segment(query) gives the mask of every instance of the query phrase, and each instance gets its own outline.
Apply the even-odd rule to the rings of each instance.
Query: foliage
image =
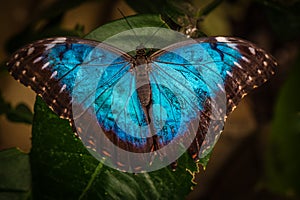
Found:
[[[266,171],[268,179],[268,185],[273,190],[288,196],[296,197],[296,196],[300,197],[300,175],[299,171],[300,165],[300,160],[298,154],[300,150],[299,142],[300,140],[300,99],[299,95],[295,95],[295,91],[297,91],[300,84],[300,57],[298,57],[298,62],[295,63],[288,79],[281,89],[278,100],[275,112],[276,114],[273,123],[269,146],[268,147],[268,154],[267,158]]]
[[[24,104],[23,103],[19,103],[15,108],[12,107],[10,103],[6,102],[0,92],[0,115],[3,114],[5,114],[7,119],[13,122],[21,122],[31,124],[32,122],[33,115],[29,108]]]
[[[21,152],[17,149],[13,148],[14,149],[8,149],[0,152],[0,199],[3,200],[7,199],[11,200],[28,199],[30,198],[31,182],[31,176],[29,158],[27,154]]]
[[[34,199],[165,199],[169,198],[176,199],[183,199],[190,191],[193,184],[192,182],[193,176],[189,173],[197,171],[197,166],[188,154],[184,154],[178,161],[180,164],[174,173],[170,166],[154,172],[137,174],[124,173],[107,167],[90,155],[81,142],[72,132],[67,120],[62,120],[48,108],[46,104],[38,97],[35,107],[35,114],[33,128],[32,149],[30,155],[33,178],[33,195]]]

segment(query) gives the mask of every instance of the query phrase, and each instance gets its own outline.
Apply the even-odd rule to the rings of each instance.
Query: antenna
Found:
[[[135,31],[134,30],[134,29],[130,23],[129,22],[127,18],[122,11],[118,8],[117,8],[120,13],[126,22],[129,27],[132,31],[134,35],[137,39],[137,41],[138,39],[141,45],[142,43],[138,37]]]
[[[140,37],[138,37],[138,35],[135,31],[132,25],[129,21],[127,17],[124,14],[119,8],[117,8],[120,13],[126,22],[129,27],[132,31],[134,35],[140,44],[137,48],[145,48],[146,46],[154,37],[159,32],[163,26],[165,26],[169,27],[166,21],[164,20],[162,15],[160,15],[160,17],[162,21],[161,25],[159,27],[155,27],[158,29],[156,30],[152,33],[151,34],[147,39],[146,41],[142,42]]]

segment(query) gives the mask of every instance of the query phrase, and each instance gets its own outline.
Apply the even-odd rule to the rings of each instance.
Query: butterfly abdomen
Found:
[[[135,66],[136,80],[136,88],[137,92],[141,105],[146,107],[147,106],[150,104],[151,98],[151,89],[149,77],[147,70],[147,64],[143,64],[141,65]]]

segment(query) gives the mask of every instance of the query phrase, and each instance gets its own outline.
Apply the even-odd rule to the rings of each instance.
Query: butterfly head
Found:
[[[140,44],[140,45],[136,47],[136,55],[138,56],[142,56],[146,55],[146,49],[144,45],[142,44]]]

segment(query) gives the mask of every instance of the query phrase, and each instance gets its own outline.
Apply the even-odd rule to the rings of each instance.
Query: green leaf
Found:
[[[140,45],[147,45],[151,50],[158,49],[165,47],[179,41],[187,40],[186,36],[175,31],[170,30],[162,20],[159,15],[153,15],[147,14],[145,15],[141,15],[131,16],[125,19],[117,20],[102,26],[89,33],[85,38],[105,42],[105,43],[120,49],[134,56],[136,51],[136,47]]]
[[[78,138],[74,136],[67,120],[62,120],[48,108],[46,104],[38,97],[35,106],[35,111],[32,134],[32,149],[30,155],[33,179],[33,195],[34,199],[183,199],[191,190],[194,185],[193,179],[195,174],[198,170],[198,166],[186,152],[178,161],[178,166],[175,172],[169,167],[164,168],[153,172],[138,174],[125,173],[115,170],[104,165],[93,157],[89,153]],[[112,35],[121,31],[131,29],[123,19],[106,25],[97,29],[87,36],[87,38],[101,41]],[[163,24],[158,16],[148,16],[127,17],[131,27],[141,27],[156,26],[160,27]]]
[[[198,17],[204,17],[211,13],[214,10],[221,4],[223,0],[214,0],[210,2],[209,3],[209,4],[204,7],[203,10],[202,10],[198,13]]]
[[[300,161],[299,157],[300,147],[299,143],[300,141],[300,96],[296,93],[299,91],[300,79],[300,57],[291,72],[289,78],[282,88],[279,97],[275,111],[275,116],[272,127],[272,131],[270,137],[270,142],[268,149],[266,168],[266,172],[268,180],[268,185],[273,191],[290,196],[296,196],[300,197]]]
[[[29,156],[26,154],[21,152],[17,149],[13,148],[8,150],[0,151],[0,200],[22,200],[30,198],[31,190],[31,177],[29,160]]]
[[[174,30],[179,31],[183,33],[187,33],[187,29],[193,28],[197,28],[197,31],[193,30],[193,32],[188,34],[193,38],[203,37],[207,35],[201,31],[202,27],[200,23],[204,18],[206,16],[210,13],[222,3],[222,0],[213,0],[209,1],[203,0],[198,2],[194,1],[178,0],[174,1],[168,0],[157,0],[153,1],[143,0],[138,1],[130,0],[125,1],[135,10],[140,13],[153,13],[160,14],[165,22]]]
[[[3,97],[1,91],[0,94],[0,115],[3,114],[5,114],[7,119],[13,122],[19,122],[31,124],[32,122],[33,117],[33,113],[31,111],[28,107],[28,106],[22,103],[18,104],[16,107],[17,108],[13,108],[10,103],[6,102]]]
[[[169,0],[154,0],[150,1],[146,0],[141,0],[137,1],[133,0],[126,0],[127,4],[136,11],[142,14],[148,13],[155,14],[165,14],[170,15],[175,17],[176,16],[181,15],[183,14],[182,7],[179,7],[186,4],[190,4],[190,1],[182,0],[171,1]]]
[[[126,0],[126,1],[133,9],[142,14],[148,13],[155,14],[159,14],[163,17],[162,18],[172,29],[176,31],[180,31],[181,29],[186,28],[184,27],[191,24],[186,24],[187,18],[187,16],[192,17],[192,18],[196,16],[195,6],[193,5],[191,1],[181,0],[174,1],[166,0],[157,0],[153,1],[143,0],[138,1],[132,0]]]
[[[34,199],[77,199],[80,197],[82,199],[176,199],[182,199],[190,192],[193,185],[193,173],[198,170],[197,166],[187,153],[182,156],[179,160],[179,164],[175,172],[169,167],[153,172],[148,173],[136,174],[125,173],[115,170],[104,165],[90,155],[79,139],[73,134],[67,120],[62,120],[48,108],[46,104],[38,97],[35,106],[35,113],[33,126],[32,149],[30,154],[31,160],[33,179],[33,195]]]
[[[103,41],[108,38],[121,32],[130,30],[134,28],[150,27],[167,28],[168,28],[162,20],[159,15],[143,14],[145,15],[137,15],[131,16],[108,23],[94,30],[84,37],[87,39],[91,39],[99,41]]]

